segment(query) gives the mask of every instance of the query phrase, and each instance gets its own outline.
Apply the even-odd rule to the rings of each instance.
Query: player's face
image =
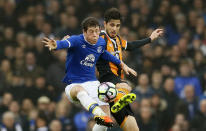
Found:
[[[109,36],[113,38],[116,37],[119,32],[120,28],[120,23],[121,25],[120,21],[121,22],[120,20],[115,20],[114,19],[110,20],[110,21],[106,23],[105,21],[104,24],[105,29]]]
[[[88,31],[84,31],[84,36],[87,41],[92,44],[96,44],[99,38],[100,31],[100,27],[98,26],[94,27],[90,27],[86,30]]]

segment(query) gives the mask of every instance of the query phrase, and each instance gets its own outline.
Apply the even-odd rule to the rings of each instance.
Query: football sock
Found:
[[[80,102],[85,109],[89,111],[95,115],[101,116],[105,115],[105,114],[101,108],[99,106],[96,101],[91,98],[87,93],[86,91],[81,91],[77,93],[77,97]]]
[[[128,90],[124,88],[119,88],[117,89],[118,93],[114,101],[115,102],[117,102],[120,98],[129,93],[129,90]]]
[[[106,131],[107,129],[107,127],[105,126],[100,125],[96,124],[95,124],[92,130],[93,131]]]

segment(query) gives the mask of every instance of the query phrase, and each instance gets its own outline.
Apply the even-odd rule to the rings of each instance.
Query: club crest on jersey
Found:
[[[86,48],[86,45],[82,45],[82,48]]]
[[[99,53],[102,53],[102,46],[99,46],[97,49],[98,54]]]
[[[88,54],[90,55],[87,55],[85,59],[80,61],[80,64],[86,66],[93,67],[94,65],[95,60],[95,56],[92,54]]]

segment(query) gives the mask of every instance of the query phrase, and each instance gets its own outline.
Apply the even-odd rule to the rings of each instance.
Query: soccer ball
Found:
[[[114,84],[110,82],[103,82],[103,84],[102,82],[98,88],[98,97],[101,101],[106,102],[112,102],[116,96],[117,95],[117,91]]]

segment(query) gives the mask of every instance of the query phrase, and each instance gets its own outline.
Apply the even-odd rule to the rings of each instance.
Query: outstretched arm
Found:
[[[127,66],[123,61],[121,61],[107,51],[105,50],[103,54],[102,52],[101,58],[105,60],[109,61],[117,65],[121,66],[121,67],[123,70],[127,75],[131,74],[135,76],[137,76],[137,75],[136,71],[135,71]]]
[[[163,35],[163,29],[157,29],[155,30],[154,30],[150,36],[150,37],[140,40],[133,41],[129,42],[127,42],[127,50],[132,50],[136,48],[140,48],[140,47],[145,45],[146,44],[150,43],[159,37]]]
[[[48,47],[50,51],[52,50],[56,50],[60,49],[69,48],[74,46],[75,45],[71,43],[75,43],[75,38],[73,37],[68,37],[66,38],[65,38],[61,40],[56,40],[45,38],[43,39],[42,43],[44,43],[46,47]]]

